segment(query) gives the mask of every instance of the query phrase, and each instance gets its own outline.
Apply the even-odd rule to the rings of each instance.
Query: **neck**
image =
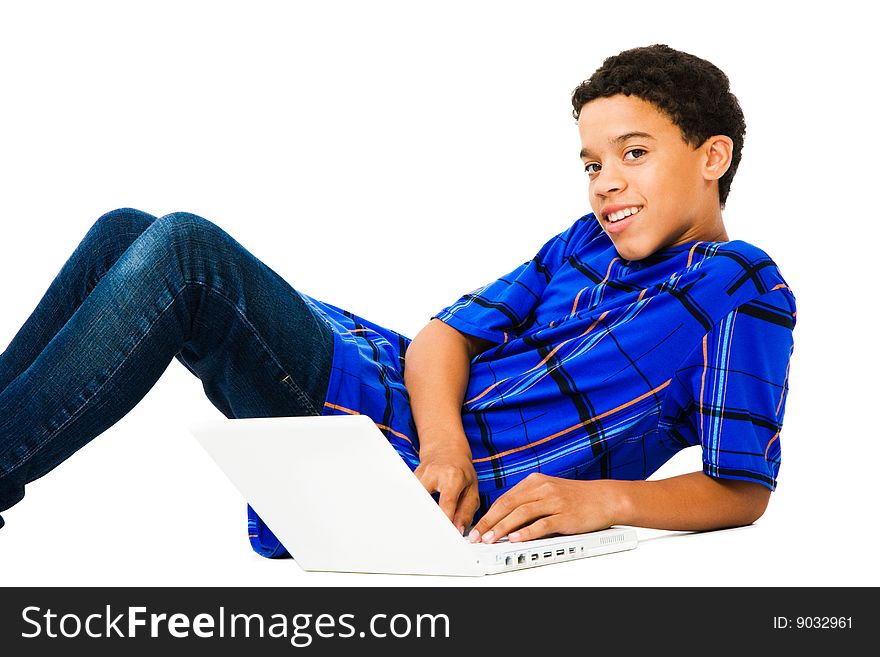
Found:
[[[719,242],[728,242],[729,238],[727,234],[726,229],[722,223],[715,232],[714,236],[709,238],[704,241]]]
[[[701,235],[699,239],[702,241],[715,242],[725,242],[729,241],[725,225],[724,225],[721,208],[717,206],[710,211],[709,220],[704,224],[704,228],[700,231]]]

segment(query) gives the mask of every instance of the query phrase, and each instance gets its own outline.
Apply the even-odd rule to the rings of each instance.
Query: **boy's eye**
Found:
[[[629,151],[625,154],[624,159],[637,159],[643,156],[647,152],[643,149],[636,148]]]
[[[601,166],[596,163],[587,163],[584,168],[585,172],[591,175],[599,171],[599,166]]]

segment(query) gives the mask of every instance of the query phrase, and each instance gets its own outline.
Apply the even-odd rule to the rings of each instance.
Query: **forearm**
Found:
[[[410,405],[419,436],[421,450],[430,449],[439,439],[446,445],[466,450],[470,454],[461,419],[461,408],[470,372],[470,348],[464,336],[438,320],[434,320],[419,332],[406,351],[405,383],[410,399]]]
[[[715,479],[701,472],[695,472],[666,479],[651,481],[604,481],[610,492],[612,524],[671,530],[689,530],[693,531],[710,530],[751,524],[761,516],[766,508],[770,495],[769,489],[755,482]]]

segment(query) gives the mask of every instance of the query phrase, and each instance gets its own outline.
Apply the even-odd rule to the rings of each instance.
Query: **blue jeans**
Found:
[[[0,358],[0,512],[23,499],[25,485],[50,471],[84,445],[118,421],[144,397],[175,357],[201,381],[208,399],[228,418],[317,415],[322,411],[332,363],[333,333],[290,285],[212,222],[190,213],[173,213],[158,218],[138,210],[127,208],[111,211],[97,220],[52,283],[42,299]]]

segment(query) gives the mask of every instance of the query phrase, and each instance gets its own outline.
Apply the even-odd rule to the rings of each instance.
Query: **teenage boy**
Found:
[[[760,518],[776,485],[780,462],[780,440],[795,319],[795,298],[770,257],[752,244],[729,240],[721,215],[741,156],[746,123],[725,74],[709,62],[660,44],[614,55],[572,93],[592,211],[546,244],[530,262],[443,310],[419,333],[406,353],[406,382],[419,439],[418,477],[461,531],[476,513],[481,516],[469,535],[473,541],[526,540],[556,533],[569,534],[623,525],[680,530],[705,530],[749,524]],[[676,452],[691,445],[701,445],[703,471],[652,481],[645,480]]]
[[[0,358],[0,512],[23,500],[25,485],[49,472],[135,407],[175,357],[202,381],[208,399],[229,418],[356,413],[369,415],[461,532],[474,523],[470,539],[491,542],[505,536],[512,541],[626,525],[684,530],[704,530],[751,523],[761,516],[776,485],[796,301],[773,261],[760,248],[728,238],[721,215],[741,154],[746,124],[725,74],[707,61],[660,44],[611,56],[572,96],[592,211],[545,244],[531,261],[441,310],[413,340],[299,292],[212,222],[184,211],[159,217],[128,207],[109,212],[97,220]],[[700,445],[703,471],[661,480],[647,479],[680,449]],[[288,553],[250,507],[248,525],[252,547],[266,557]]]

